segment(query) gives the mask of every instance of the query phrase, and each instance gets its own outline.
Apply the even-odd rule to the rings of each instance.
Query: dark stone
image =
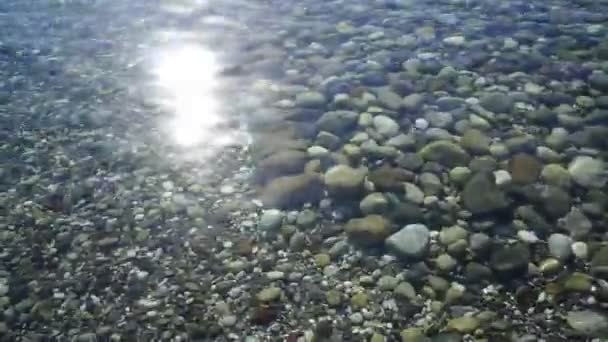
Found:
[[[528,270],[528,264],[530,261],[530,252],[527,246],[522,243],[518,243],[511,245],[503,245],[494,249],[490,259],[490,266],[498,277],[507,279],[511,277],[521,276],[526,274]]]
[[[481,172],[472,176],[465,186],[462,194],[462,198],[465,208],[475,215],[482,215],[502,211],[509,207],[509,201],[505,195],[495,184],[494,177],[491,173]]]

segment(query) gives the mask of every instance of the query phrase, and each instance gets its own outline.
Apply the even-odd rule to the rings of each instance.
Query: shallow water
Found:
[[[286,1],[263,0],[211,1],[8,0],[0,3],[0,330],[1,341],[490,341],[583,341],[608,337],[608,251],[606,179],[608,100],[608,3],[601,1],[482,1],[478,0]]]

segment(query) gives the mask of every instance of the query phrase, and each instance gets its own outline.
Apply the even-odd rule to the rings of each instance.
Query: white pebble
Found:
[[[588,247],[586,243],[585,242],[577,241],[572,244],[571,247],[573,254],[579,259],[587,259],[588,255]]]
[[[498,170],[494,172],[495,180],[495,184],[499,186],[502,186],[507,185],[511,183],[512,178],[509,172],[505,170]]]
[[[426,119],[420,118],[419,118],[415,120],[415,128],[421,130],[425,130],[429,127],[429,123]]]

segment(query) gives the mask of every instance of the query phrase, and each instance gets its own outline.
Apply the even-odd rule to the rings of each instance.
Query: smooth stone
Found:
[[[589,76],[588,80],[591,87],[593,88],[604,92],[608,92],[608,74],[601,72],[594,72]]]
[[[578,272],[574,272],[566,278],[564,282],[563,281],[563,286],[564,290],[568,291],[585,292],[589,292],[592,287],[594,278],[589,275],[582,273]]]
[[[454,270],[457,267],[458,263],[451,255],[445,253],[440,255],[435,259],[435,263],[438,269],[442,271],[447,272]]]
[[[357,195],[363,191],[363,186],[365,178],[367,175],[367,170],[363,168],[355,169],[346,165],[337,165],[327,170],[324,176],[324,181],[330,195],[337,196],[343,196],[348,197]]]
[[[466,40],[464,36],[450,36],[452,37],[447,37],[443,39],[443,41],[445,44],[457,47],[463,46],[465,44]]]
[[[423,191],[416,185],[412,183],[406,182],[405,184],[404,182],[405,194],[405,198],[406,200],[416,204],[422,204],[424,200],[425,195]]]
[[[255,172],[256,180],[261,183],[264,183],[269,180],[282,176],[292,175],[294,174],[301,173],[309,159],[307,152],[296,150],[284,150],[273,154],[259,161]]]
[[[321,107],[325,105],[327,101],[324,95],[318,92],[312,91],[308,91],[296,95],[295,102],[296,106],[301,107],[316,108]]]
[[[549,236],[548,241],[549,254],[554,257],[561,261],[566,261],[571,257],[572,253],[571,246],[573,242],[569,236],[562,234],[558,233],[554,233]]]
[[[390,146],[392,146],[399,149],[412,149],[415,147],[416,141],[415,137],[411,134],[405,134],[401,133],[389,139],[385,142],[385,145]]]
[[[378,101],[387,108],[393,110],[398,110],[402,106],[403,100],[401,96],[395,92],[391,91],[389,87],[382,87],[377,90],[376,94]]]
[[[258,301],[263,302],[271,302],[277,300],[281,295],[282,291],[280,288],[276,287],[270,287],[264,289],[257,293],[256,297]]]
[[[395,277],[386,275],[381,277],[377,280],[377,285],[380,290],[385,291],[391,291],[395,289],[399,283],[399,280]]]
[[[369,173],[368,180],[374,184],[377,190],[381,191],[399,193],[404,192],[404,182],[410,182],[415,179],[415,174],[412,172],[401,168],[386,165],[373,170]]]
[[[606,279],[608,279],[608,246],[604,246],[595,252],[591,260],[590,267],[591,273],[596,276]]]
[[[472,175],[472,171],[467,167],[463,166],[458,166],[450,170],[448,175],[450,182],[451,182],[459,186],[466,184],[466,182],[470,179]]]
[[[425,99],[424,95],[414,93],[416,94],[411,94],[404,97],[402,101],[402,106],[406,109],[412,111],[417,109],[421,107],[425,100]]]
[[[587,337],[604,337],[608,336],[608,316],[601,313],[589,310],[581,310],[579,311],[571,311],[567,313],[566,320],[569,326],[577,332],[577,333]]]
[[[317,203],[321,198],[323,194],[323,187],[320,178],[315,175],[304,174],[295,176],[286,176],[277,178],[272,181],[262,190],[261,197],[262,203],[266,206],[272,208],[289,209],[301,207],[304,203]]]
[[[523,242],[527,243],[528,244],[534,244],[539,242],[540,240],[536,234],[532,231],[520,230],[517,234],[518,238]]]
[[[387,116],[383,115],[378,115],[373,118],[373,124],[378,133],[386,138],[390,138],[396,136],[399,132],[400,128],[398,123],[393,119]]]
[[[259,228],[266,231],[275,230],[281,227],[284,218],[284,214],[280,210],[274,209],[268,209],[263,212],[258,224]]]
[[[509,113],[513,110],[514,103],[513,99],[509,95],[496,92],[484,94],[479,100],[482,107],[492,112],[497,113]]]
[[[489,236],[487,234],[483,233],[474,233],[470,236],[469,241],[469,245],[472,251],[477,253],[484,252],[488,250],[491,244],[491,240]]]
[[[325,113],[317,120],[316,125],[320,131],[326,131],[333,134],[340,136],[352,130],[356,127],[359,117],[358,113],[353,111],[339,110],[337,111],[330,111]]]
[[[512,176],[511,175],[508,171],[504,170],[498,170],[493,172],[495,180],[495,184],[500,187],[503,187],[508,185],[511,184],[512,180]]]
[[[577,239],[586,238],[591,231],[593,227],[591,220],[588,219],[583,212],[576,208],[572,208],[565,217],[561,218],[558,222],[558,226],[570,232],[570,234],[573,238]]]
[[[404,298],[411,300],[416,300],[417,296],[415,288],[408,282],[400,282],[395,288],[393,291],[396,296]]]
[[[414,123],[414,127],[419,130],[426,130],[429,126],[430,125],[428,121],[426,119],[422,118],[417,118]]]
[[[411,224],[405,226],[400,230],[387,238],[385,243],[386,243],[387,248],[391,250],[398,255],[404,257],[412,257],[417,258],[422,256],[427,252],[430,241],[430,233],[427,227],[422,224]]]
[[[466,184],[461,195],[462,200],[466,209],[472,213],[478,215],[482,215],[504,210],[509,206],[509,202],[506,196],[496,185],[493,175],[485,172],[481,172],[474,175]]]
[[[463,317],[454,318],[448,321],[447,328],[450,330],[456,331],[460,333],[466,333],[464,334],[472,333],[479,328],[480,324],[479,320],[472,316],[461,316]]]
[[[297,226],[304,229],[308,229],[314,227],[316,223],[317,219],[317,214],[314,210],[306,209],[300,212],[299,212],[296,218],[296,222],[295,222]]]
[[[385,196],[381,193],[372,193],[368,195],[361,201],[359,206],[362,213],[366,215],[373,214],[381,214],[387,211],[388,207],[389,207],[389,203]]]
[[[379,215],[369,215],[363,218],[357,218],[349,220],[345,226],[345,230],[350,239],[356,243],[365,246],[381,245],[391,232],[391,225],[385,218]]]
[[[459,142],[461,147],[462,147],[469,152],[476,155],[481,155],[489,153],[491,144],[491,139],[478,129],[468,129],[463,135]]]
[[[541,261],[538,268],[541,273],[544,274],[553,274],[560,270],[562,268],[562,264],[558,259],[554,258],[548,258],[542,261]]]
[[[450,227],[446,227],[441,230],[439,234],[439,240],[444,246],[448,246],[458,241],[463,239],[467,239],[468,235],[468,231],[460,226],[452,226]]]
[[[451,127],[454,121],[453,115],[448,112],[429,112],[425,117],[429,123],[431,127],[436,127],[445,129]]]
[[[587,156],[579,156],[570,163],[568,170],[574,182],[579,185],[588,188],[602,188],[606,185],[607,179],[607,171],[603,161]]]
[[[430,143],[423,147],[419,152],[419,154],[424,160],[437,162],[448,167],[465,166],[469,163],[470,157],[466,151],[459,146],[451,142],[443,140],[439,140]]]
[[[432,173],[428,172],[424,172],[418,176],[418,181],[424,191],[425,195],[435,195],[439,194],[442,190],[443,186],[439,177]]]
[[[565,188],[569,188],[571,184],[571,180],[570,173],[565,168],[558,164],[548,164],[543,167],[541,174],[541,180],[548,184],[557,186]]]
[[[528,266],[530,259],[530,253],[528,247],[520,242],[512,245],[505,245],[493,250],[490,260],[490,265],[496,274],[502,278],[509,278],[515,276],[524,275],[528,270]]]
[[[576,241],[578,242],[574,242],[571,246],[572,252],[575,256],[577,258],[582,260],[586,260],[587,259],[589,254],[589,250],[588,247],[586,243],[581,241]]]
[[[321,158],[325,157],[329,155],[329,150],[324,147],[316,145],[309,147],[307,150],[308,155],[312,158]]]
[[[530,155],[522,153],[520,153],[513,156],[509,162],[509,169],[513,182],[517,184],[529,184],[533,183],[537,180],[540,175],[542,168],[542,164],[534,157]]]

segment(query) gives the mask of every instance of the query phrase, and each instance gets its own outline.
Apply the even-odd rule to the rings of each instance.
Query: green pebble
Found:
[[[333,307],[335,307],[339,306],[342,302],[342,293],[336,290],[330,290],[326,292],[326,299],[329,305]]]
[[[579,272],[575,272],[569,276],[564,282],[563,286],[564,290],[568,291],[587,292],[591,290],[593,279],[594,278],[589,275]]]
[[[321,253],[314,256],[315,262],[318,267],[322,268],[330,264],[330,257],[329,255],[324,253]]]
[[[466,334],[474,332],[475,330],[479,328],[480,324],[479,320],[477,318],[469,316],[461,316],[463,317],[454,318],[449,321],[447,325],[448,329],[451,330]]]
[[[351,305],[352,305],[354,309],[361,309],[367,307],[368,303],[368,297],[366,293],[362,292],[358,292],[351,297]]]

